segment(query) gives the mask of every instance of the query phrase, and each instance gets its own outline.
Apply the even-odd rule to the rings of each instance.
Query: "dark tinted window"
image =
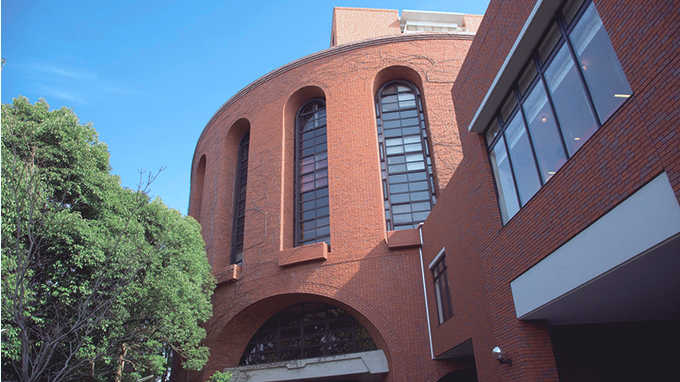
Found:
[[[298,113],[296,120],[296,236],[296,245],[301,245],[324,241],[330,245],[329,201],[328,186],[328,171],[325,104],[323,100],[314,100],[305,104]]]
[[[404,81],[396,81],[385,84],[377,93],[377,122],[385,204],[386,225],[388,230],[394,230],[414,228],[427,217],[435,201],[434,186],[427,131],[424,119],[420,96],[416,87]]]

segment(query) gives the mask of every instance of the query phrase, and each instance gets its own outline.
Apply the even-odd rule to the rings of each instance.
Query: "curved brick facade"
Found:
[[[245,131],[250,129],[250,138],[244,259],[238,280],[219,284],[214,295],[214,317],[206,326],[211,357],[203,372],[203,379],[214,371],[237,365],[245,346],[260,325],[281,309],[300,302],[327,302],[351,312],[368,330],[379,348],[384,351],[389,363],[388,381],[418,380],[425,374],[432,382],[455,368],[471,368],[470,362],[450,362],[445,365],[431,364],[422,288],[415,288],[413,282],[421,279],[418,247],[390,249],[387,244],[376,127],[375,91],[389,80],[407,80],[420,88],[431,139],[432,156],[438,190],[443,190],[461,158],[460,144],[456,133],[450,93],[453,81],[471,42],[471,37],[445,34],[430,34],[368,40],[332,48],[294,62],[267,75],[239,93],[222,107],[206,127],[197,145],[193,173],[190,213],[201,222],[210,263],[219,280],[235,276],[229,261],[237,146]],[[314,98],[325,98],[327,108],[329,180],[332,249],[323,260],[323,244],[293,248],[294,117],[301,105]],[[297,258],[318,260],[304,263]]]

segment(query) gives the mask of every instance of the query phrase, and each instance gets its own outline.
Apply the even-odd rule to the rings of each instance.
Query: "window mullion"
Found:
[[[537,176],[542,187],[544,184],[540,170],[538,164],[538,158],[535,151],[534,143],[527,119],[524,110],[523,103],[519,95],[519,91],[516,87],[514,90],[514,94],[517,101],[519,110],[518,111],[522,119],[524,125],[524,129],[527,135],[529,142],[530,149],[534,160],[534,166]],[[527,95],[533,89],[530,85]]]
[[[512,176],[513,184],[515,188],[515,195],[517,199],[519,207],[522,207],[523,205],[521,201],[519,189],[517,182],[517,177],[516,177],[513,163],[507,137],[506,138],[505,132],[508,126],[507,122],[501,129],[502,130],[498,133],[503,135],[503,143],[505,147],[506,153],[507,158]]]
[[[544,73],[541,69],[537,58],[534,55],[534,62],[538,71],[538,75],[543,85],[550,109],[554,117],[556,126],[557,126],[561,145],[568,160],[570,157],[567,148],[565,140],[563,131],[557,114],[549,87],[544,75]],[[555,54],[560,48],[559,43],[555,48]]]
[[[294,246],[298,246],[300,242],[300,234],[301,229],[300,224],[300,215],[301,211],[300,209],[301,187],[300,170],[301,160],[300,156],[301,140],[301,127],[300,114],[298,113],[295,120],[295,135],[294,139],[295,143],[294,154],[294,180],[295,184],[294,195]]]
[[[595,107],[594,101],[583,72],[583,67],[576,53],[570,38],[566,31],[566,27],[565,22],[561,15],[557,19],[557,23],[558,27],[565,39],[565,43],[570,53],[570,55],[577,69],[576,71],[586,95],[586,99],[589,105],[591,112],[594,116],[598,128],[602,126],[602,123]],[[581,9],[572,21],[572,27],[578,24],[580,17],[584,11],[585,7],[582,5]]]

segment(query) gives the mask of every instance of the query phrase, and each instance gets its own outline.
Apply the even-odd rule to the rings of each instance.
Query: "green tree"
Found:
[[[26,98],[16,98],[12,104],[2,104],[2,346],[2,379],[28,381],[97,380],[128,380],[153,374],[165,378],[173,354],[181,358],[185,369],[198,370],[207,362],[208,349],[199,345],[206,332],[198,325],[212,316],[210,298],[215,284],[207,261],[198,223],[165,206],[159,199],[151,200],[146,191],[156,176],[148,176],[136,191],[122,187],[119,178],[111,174],[107,146],[98,140],[96,132],[90,124],[81,124],[71,109],[50,110],[44,99],[32,105]]]

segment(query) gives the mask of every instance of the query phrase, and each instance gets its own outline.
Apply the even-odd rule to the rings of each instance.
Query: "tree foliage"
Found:
[[[151,200],[145,191],[155,176],[149,176],[136,191],[122,187],[118,177],[111,175],[107,148],[90,124],[82,124],[70,109],[51,110],[43,99],[32,105],[26,98],[16,98],[12,104],[2,104],[2,379],[27,381],[96,380],[124,380],[152,374],[159,376],[168,369],[171,353],[181,357],[184,368],[198,370],[207,362],[208,350],[200,344],[206,333],[199,325],[212,315],[210,300],[214,285],[197,221],[167,207],[158,199]]]

